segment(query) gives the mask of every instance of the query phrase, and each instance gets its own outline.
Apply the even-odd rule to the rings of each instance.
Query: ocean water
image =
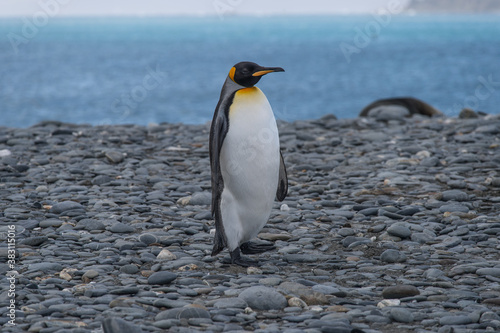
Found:
[[[204,123],[211,120],[224,80],[233,64],[244,60],[253,61],[265,66],[281,66],[286,72],[266,75],[258,85],[268,97],[278,118],[289,121],[316,118],[331,112],[340,118],[355,118],[362,108],[376,99],[400,96],[411,96],[422,99],[451,116],[457,115],[464,106],[494,114],[500,114],[500,16],[409,16],[399,15],[390,17],[358,16],[222,17],[88,18],[54,18],[33,22],[33,18],[0,18],[0,126],[27,127],[44,120],[56,120],[75,123],[106,124],[128,123],[143,124],[167,122]]]

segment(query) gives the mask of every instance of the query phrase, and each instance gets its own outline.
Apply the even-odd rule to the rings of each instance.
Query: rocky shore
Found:
[[[276,204],[269,222],[260,235],[261,241],[274,243],[278,249],[259,256],[262,266],[246,268],[229,266],[227,252],[211,258],[213,220],[210,214],[210,173],[208,153],[208,125],[93,126],[46,122],[26,129],[0,128],[0,287],[0,323],[3,332],[239,332],[421,332],[500,332],[500,116],[489,116],[472,119],[415,117],[406,119],[378,121],[371,118],[339,120],[330,115],[316,121],[279,122],[283,153],[290,181],[288,198]],[[16,256],[14,267],[9,267],[6,237],[14,224]],[[11,285],[9,276],[15,276],[15,327],[11,323],[8,292]]]

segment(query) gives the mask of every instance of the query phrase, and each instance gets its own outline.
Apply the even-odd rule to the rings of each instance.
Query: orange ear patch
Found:
[[[232,67],[229,73],[229,77],[232,78],[230,79],[234,81],[234,77],[236,69],[235,67]]]

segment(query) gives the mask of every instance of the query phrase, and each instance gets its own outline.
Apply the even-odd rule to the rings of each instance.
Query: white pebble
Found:
[[[323,312],[323,308],[319,306],[313,306],[308,309],[312,312],[314,312],[318,313]]]
[[[0,157],[5,157],[11,155],[11,151],[7,149],[2,149],[4,150],[0,150]]]
[[[286,204],[282,204],[280,208],[281,211],[289,211],[290,209],[288,205]]]
[[[381,309],[385,307],[395,306],[399,306],[401,303],[402,302],[398,299],[385,299],[381,301],[377,304],[377,307]]]
[[[166,260],[173,260],[177,259],[176,255],[175,255],[168,250],[167,249],[163,249],[157,256],[157,259]]]

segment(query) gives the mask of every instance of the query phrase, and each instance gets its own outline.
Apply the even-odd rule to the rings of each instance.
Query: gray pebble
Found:
[[[448,191],[444,191],[442,194],[442,200],[445,201],[459,201],[459,202],[463,201],[467,201],[469,198],[468,194],[462,191],[458,190],[450,190]]]
[[[127,274],[135,274],[139,272],[139,268],[136,265],[132,264],[127,264],[129,265],[125,265],[120,268],[120,271]]]
[[[461,204],[455,203],[451,203],[453,204],[447,204],[440,207],[439,210],[441,213],[450,212],[458,212],[467,213],[469,212],[469,208],[466,206]]]
[[[410,323],[414,321],[414,317],[412,313],[412,312],[407,309],[403,308],[392,308],[390,312],[390,315],[391,319],[397,322],[404,323]]]
[[[129,225],[119,222],[117,223],[113,223],[109,230],[114,233],[131,233],[135,231],[135,228]]]
[[[206,318],[211,319],[210,314],[207,310],[197,307],[182,307],[164,311],[157,314],[154,321],[159,321],[171,319],[181,319],[202,318]]]
[[[100,230],[105,230],[105,225],[100,221],[92,219],[82,219],[76,224],[75,229],[77,230],[81,230],[81,229],[89,231]]]
[[[51,207],[49,211],[50,213],[59,214],[69,211],[74,210],[80,210],[84,211],[85,209],[86,208],[79,203],[71,201],[65,201],[63,202],[57,203]]]
[[[381,261],[383,262],[392,263],[401,262],[405,262],[407,259],[406,255],[402,252],[397,250],[391,249],[389,249],[384,251],[381,255]]]
[[[440,325],[465,325],[470,324],[476,322],[470,316],[464,315],[454,315],[450,316],[446,316],[442,317],[439,321]]]
[[[224,298],[214,303],[215,308],[239,308],[243,309],[247,307],[248,306],[247,302],[243,299],[241,298],[236,297],[232,298]]]
[[[148,284],[153,285],[162,285],[169,284],[177,278],[177,274],[165,271],[161,271],[163,272],[157,272],[152,274],[148,279]]]
[[[269,287],[258,286],[254,286],[246,289],[237,296],[242,299],[247,303],[250,308],[257,310],[279,310],[284,308],[288,305],[286,298],[281,294],[274,289]]]
[[[33,271],[40,271],[44,272],[55,271],[60,271],[64,268],[61,264],[49,262],[43,262],[41,263],[37,263],[29,264],[28,266],[28,270]]]
[[[412,233],[410,229],[406,226],[398,223],[396,223],[392,225],[387,229],[387,233],[391,235],[405,239],[410,238]]]
[[[142,234],[139,236],[139,240],[145,244],[148,245],[159,242],[158,241],[158,238],[154,235],[146,233],[147,234]]]
[[[474,272],[478,275],[483,276],[489,276],[500,277],[500,268],[481,268]]]
[[[47,219],[40,222],[39,225],[41,228],[54,227],[60,227],[63,223],[63,221],[58,219]]]
[[[29,237],[22,240],[21,243],[22,244],[35,247],[38,246],[39,246],[48,241],[48,237],[44,236],[36,236],[34,237]]]
[[[102,321],[102,326],[104,333],[141,333],[143,332],[139,327],[120,318],[114,317],[110,318],[107,318]]]
[[[192,205],[211,205],[212,196],[211,193],[207,192],[196,192],[198,193],[194,193],[189,201],[189,204]]]
[[[408,297],[415,296],[420,294],[419,290],[414,286],[406,285],[395,285],[397,286],[393,286],[387,287],[383,290],[382,295],[385,299],[398,299]]]

